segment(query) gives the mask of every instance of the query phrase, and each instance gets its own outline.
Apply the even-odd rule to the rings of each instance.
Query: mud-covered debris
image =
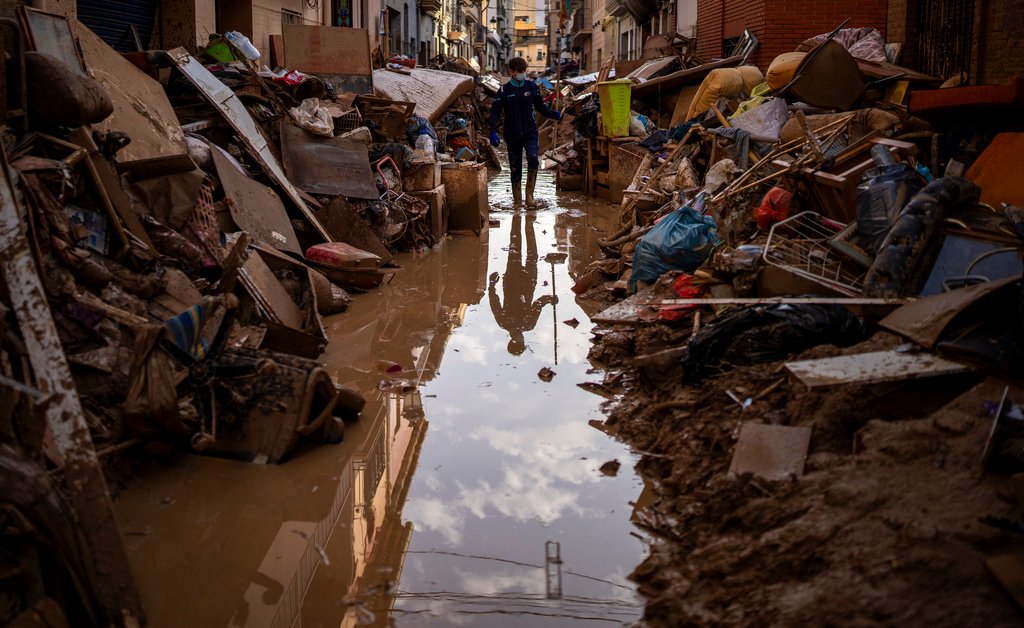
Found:
[[[548,367],[543,367],[538,373],[538,377],[545,382],[551,382],[556,373]]]
[[[617,460],[610,460],[601,465],[599,469],[601,473],[607,476],[613,477],[617,476],[621,463]]]
[[[563,321],[563,323],[573,328],[577,328],[580,323],[576,318],[572,318],[565,321]]]

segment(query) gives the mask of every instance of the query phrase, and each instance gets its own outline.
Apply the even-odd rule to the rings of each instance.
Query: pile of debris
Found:
[[[47,625],[134,625],[143,618],[106,487],[131,472],[119,454],[131,449],[145,458],[184,450],[261,463],[282,463],[303,442],[338,442],[365,405],[362,395],[334,383],[318,360],[327,341],[320,315],[344,312],[352,295],[381,284],[399,251],[427,252],[452,229],[479,233],[487,218],[486,164],[478,161],[480,114],[473,78],[437,70],[371,70],[365,30],[290,26],[272,47],[281,64],[259,66],[258,53],[240,33],[215,34],[197,57],[182,49],[121,55],[79,22],[24,7],[17,22],[4,23],[3,41],[25,43],[8,49],[5,77],[0,236],[5,251],[0,302],[4,328],[0,380],[5,467],[3,565],[8,583],[2,623],[46,619]]]
[[[628,158],[635,164],[620,187],[619,230],[600,241],[606,255],[579,278],[574,291],[593,301],[613,304],[591,317],[599,326],[591,359],[608,367],[605,383],[591,387],[611,398],[609,426],[644,454],[639,467],[649,485],[636,519],[658,539],[651,556],[634,574],[649,601],[646,620],[653,625],[691,623],[830,623],[861,619],[888,622],[1013,622],[1014,606],[995,589],[995,581],[1015,592],[1024,561],[1014,553],[1014,536],[1024,530],[1024,430],[1019,405],[1024,399],[1024,190],[1011,165],[1024,143],[1016,111],[1024,102],[1021,78],[1003,86],[953,86],[885,62],[884,42],[861,29],[836,30],[776,59],[764,76],[756,67],[717,68],[705,76],[679,123],[621,138],[596,137],[584,143],[588,161],[603,141],[614,178]],[[607,119],[610,109],[602,101],[593,111]]]

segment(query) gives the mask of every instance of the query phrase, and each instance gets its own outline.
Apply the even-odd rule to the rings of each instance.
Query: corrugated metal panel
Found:
[[[123,52],[132,51],[136,49],[130,29],[131,24],[135,26],[144,48],[149,48],[157,6],[157,0],[77,0],[78,19],[115,49]],[[153,45],[158,45],[154,38]]]

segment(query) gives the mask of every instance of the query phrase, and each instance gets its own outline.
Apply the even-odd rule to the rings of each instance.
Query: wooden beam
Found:
[[[9,168],[5,154],[0,150],[0,167],[3,171],[3,179],[0,183],[0,251],[0,273],[6,285],[39,389],[51,395],[42,408],[55,446],[64,461],[63,468],[75,521],[84,539],[82,546],[92,585],[98,593],[97,603],[104,615],[104,624],[119,626],[137,626],[144,623],[144,612],[132,575],[104,475],[99,463],[70,370],[23,226],[22,213],[17,200],[15,183],[17,174]]]

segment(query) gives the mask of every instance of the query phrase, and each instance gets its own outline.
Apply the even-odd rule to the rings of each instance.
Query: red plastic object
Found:
[[[772,187],[764,197],[759,207],[755,209],[754,216],[759,229],[763,231],[768,231],[772,224],[786,219],[789,215],[790,204],[792,200],[792,195],[789,191],[779,187]]]

